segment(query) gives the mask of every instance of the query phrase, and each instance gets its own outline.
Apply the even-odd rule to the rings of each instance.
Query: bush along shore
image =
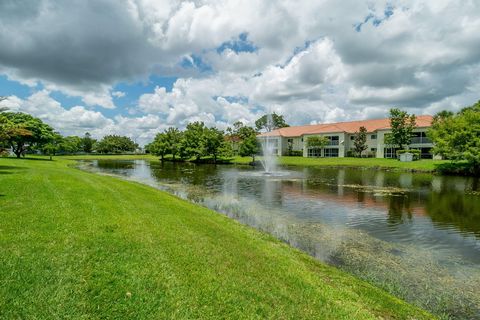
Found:
[[[0,218],[2,222],[0,236],[0,311],[4,318],[112,318],[121,319],[184,318],[223,319],[227,318],[368,319],[432,319],[431,315],[398,299],[367,283],[337,269],[319,262],[305,254],[269,236],[212,211],[147,186],[114,178],[81,171],[72,167],[74,161],[59,159],[48,161],[38,159],[0,159]]]

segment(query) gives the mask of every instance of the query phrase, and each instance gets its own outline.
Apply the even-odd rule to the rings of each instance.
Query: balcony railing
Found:
[[[411,139],[411,143],[409,144],[431,144],[432,142],[432,140],[426,137],[412,137]]]
[[[331,140],[329,141],[328,141],[326,145],[328,146],[339,145],[339,141],[337,140]]]

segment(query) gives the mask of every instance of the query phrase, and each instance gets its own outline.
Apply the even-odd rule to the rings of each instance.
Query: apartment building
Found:
[[[380,119],[356,121],[288,127],[261,134],[258,137],[261,143],[266,141],[274,145],[274,150],[277,155],[287,155],[293,152],[301,152],[304,157],[345,157],[353,150],[355,133],[363,126],[367,129],[367,149],[362,156],[367,156],[381,158],[395,158],[397,149],[385,144],[385,136],[391,133],[390,121],[387,117],[386,119]],[[421,150],[421,158],[432,158],[433,156],[430,152],[433,146],[432,141],[427,137],[426,132],[431,125],[433,117],[429,115],[422,115],[416,117],[416,124],[409,148]],[[308,148],[306,144],[307,138],[313,136],[322,136],[327,138],[329,142],[324,148]]]

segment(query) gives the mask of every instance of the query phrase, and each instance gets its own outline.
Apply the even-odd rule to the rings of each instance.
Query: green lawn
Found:
[[[373,158],[317,158],[295,157],[283,156],[278,158],[278,162],[282,165],[305,166],[341,166],[360,167],[377,168],[409,170],[428,172],[434,171],[438,165],[449,163],[451,161],[443,160],[422,160],[410,162],[401,162],[395,159]],[[249,163],[253,160],[251,157],[237,157],[233,159],[233,163],[244,164]]]
[[[53,319],[62,318],[85,319],[203,319],[238,318],[307,319],[430,319],[430,315],[370,285],[332,267],[325,265],[269,236],[212,211],[192,204],[147,186],[114,178],[81,171],[72,167],[73,161],[56,158],[56,161],[0,159],[0,319]]]
[[[152,160],[159,160],[159,158],[160,157],[149,154],[142,154],[120,155],[113,155],[93,154],[88,154],[84,155],[64,155],[56,157],[54,158],[57,159],[80,160],[87,160],[98,159],[113,160],[117,159],[128,160],[135,160],[139,159]]]
[[[438,166],[451,163],[451,161],[445,160],[422,160],[410,162],[401,162],[395,159],[373,158],[315,158],[297,157],[283,156],[278,158],[279,165],[296,166],[337,166],[360,167],[372,168],[393,169],[427,172],[432,172],[436,170]],[[151,155],[77,155],[67,156],[69,155],[60,157],[66,159],[76,159],[74,160],[89,159],[135,159],[158,160],[159,157]],[[229,160],[235,164],[246,164],[251,163],[252,159],[251,157],[235,157]],[[256,157],[257,161],[262,157]]]

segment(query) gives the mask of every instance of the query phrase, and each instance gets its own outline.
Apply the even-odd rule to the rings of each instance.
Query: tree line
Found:
[[[202,122],[189,123],[184,130],[172,127],[156,135],[154,140],[146,145],[146,150],[164,159],[169,154],[173,160],[179,159],[183,160],[190,159],[199,160],[206,157],[211,157],[215,163],[219,157],[237,155],[254,157],[261,151],[256,137],[258,133],[289,126],[282,116],[274,113],[268,116],[264,115],[255,121],[255,128],[238,121],[224,131],[214,127],[208,127]],[[108,135],[97,141],[87,132],[83,137],[75,136],[63,136],[41,120],[28,114],[19,112],[10,112],[5,108],[0,108],[0,152],[9,149],[19,158],[29,152],[41,152],[48,155],[54,155],[60,153],[122,153],[135,152],[139,147],[130,137],[117,135]],[[432,125],[427,134],[434,144],[432,152],[455,162],[467,162],[471,172],[480,173],[480,101],[457,112],[443,111],[435,115]],[[408,149],[416,123],[415,116],[394,107],[390,112],[391,133],[386,137],[385,143],[401,150]],[[354,136],[354,154],[359,157],[367,148],[366,140],[367,129],[361,126]],[[329,143],[325,137],[308,137],[306,143],[308,148],[323,148]],[[0,97],[0,102],[6,98]]]
[[[97,141],[87,132],[83,137],[75,136],[63,136],[56,131],[52,127],[41,120],[28,114],[19,112],[8,112],[4,109],[0,111],[0,152],[4,152],[9,149],[19,158],[27,153],[40,152],[47,155],[64,154],[89,153],[93,152],[102,153],[117,153],[134,152],[139,146],[128,137],[115,135],[108,135]]]
[[[235,122],[232,127],[228,127],[224,132],[215,127],[208,127],[202,122],[195,122],[189,123],[183,131],[175,127],[171,127],[157,134],[152,142],[145,146],[146,151],[158,156],[164,161],[167,155],[173,160],[187,160],[192,159],[196,161],[207,158],[211,158],[215,164],[220,157],[227,158],[234,155],[249,156],[255,161],[255,156],[259,153],[260,149],[257,139],[258,133],[289,126],[285,121],[282,115],[274,113],[269,118],[266,114],[255,121],[255,127],[251,127],[246,125],[240,121]]]

